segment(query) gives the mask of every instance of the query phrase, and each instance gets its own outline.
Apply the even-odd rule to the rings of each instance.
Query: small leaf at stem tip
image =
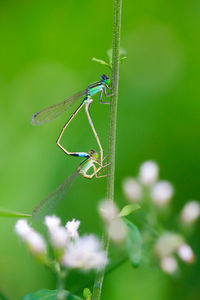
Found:
[[[92,294],[89,288],[84,288],[83,293],[84,298],[86,298],[86,300],[90,300],[92,295]]]
[[[100,64],[105,65],[110,68],[112,67],[108,64],[108,63],[103,60],[99,59],[93,57],[92,60],[93,61],[94,61]]]
[[[140,233],[137,227],[130,221],[126,218],[123,218],[123,220],[127,227],[127,236],[125,244],[127,254],[130,260],[130,261],[134,267],[138,267],[141,261],[142,249],[142,242]]]
[[[58,298],[58,290],[51,290],[44,289],[37,291],[30,294],[26,295],[21,299],[23,300],[57,300]],[[63,290],[63,299],[68,300],[81,300],[81,298],[77,296],[70,293],[69,291]]]
[[[129,215],[136,210],[140,209],[142,207],[137,203],[133,203],[135,204],[130,204],[123,207],[119,215],[119,217],[124,217]]]
[[[29,214],[26,214],[18,212],[13,211],[6,209],[0,208],[0,217],[16,217],[25,218],[33,216]]]
[[[127,58],[128,57],[124,56],[120,58],[120,63],[124,63],[122,62],[127,59]]]

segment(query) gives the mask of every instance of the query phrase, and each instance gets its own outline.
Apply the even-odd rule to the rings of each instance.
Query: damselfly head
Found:
[[[98,154],[95,150],[91,149],[89,152],[90,157],[97,159],[99,155]]]
[[[101,79],[107,84],[111,83],[110,82],[110,80],[108,76],[104,74],[101,76]]]

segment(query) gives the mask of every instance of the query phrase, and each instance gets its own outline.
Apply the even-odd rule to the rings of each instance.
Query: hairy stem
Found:
[[[113,95],[111,100],[110,111],[110,124],[109,131],[108,154],[108,160],[110,164],[108,167],[107,191],[107,198],[114,201],[114,187],[115,165],[115,156],[116,134],[117,114],[118,92],[119,74],[120,52],[120,40],[121,22],[122,0],[114,0],[114,9],[113,32],[112,55],[112,72],[111,76],[112,82],[112,91]],[[99,300],[101,296],[102,284],[103,284],[105,269],[102,269],[97,275],[94,285],[93,291],[92,300]],[[103,236],[103,242],[104,248],[108,253],[109,244],[109,240],[106,231]]]

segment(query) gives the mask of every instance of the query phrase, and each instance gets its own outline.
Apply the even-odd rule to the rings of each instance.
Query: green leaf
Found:
[[[141,237],[140,233],[138,229],[132,222],[125,218],[123,218],[124,223],[126,224],[127,230],[127,236],[125,244],[126,246],[126,251],[129,258],[134,267],[138,267],[141,261],[141,256],[142,244]]]
[[[20,217],[24,218],[28,217],[32,217],[32,215],[28,214],[21,213],[5,209],[1,208],[0,209],[0,217],[18,217],[22,218]]]
[[[51,290],[43,289],[27,295],[22,298],[22,300],[39,300],[37,299],[44,300],[57,300],[57,296],[58,292],[57,290]],[[72,294],[68,291],[63,291],[64,294],[63,299],[68,300],[81,300],[81,298]]]
[[[124,56],[120,58],[120,63],[123,63],[125,59],[126,61],[127,57],[125,56]]]
[[[91,299],[92,295],[92,294],[89,288],[85,288],[83,291],[83,295],[85,299],[86,297],[86,300],[87,300]]]
[[[137,203],[133,203],[135,204],[130,204],[123,207],[119,215],[119,217],[123,217],[127,216],[133,212],[134,211],[140,208],[140,205]]]
[[[94,61],[100,64],[105,65],[110,68],[112,67],[108,64],[108,63],[103,60],[99,59],[93,57],[92,60],[93,61]]]

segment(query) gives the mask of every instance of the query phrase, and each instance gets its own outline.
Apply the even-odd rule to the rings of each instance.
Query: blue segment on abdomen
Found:
[[[74,152],[76,153],[71,154],[71,156],[82,157],[89,157],[89,154],[84,152],[76,152],[78,153]]]

